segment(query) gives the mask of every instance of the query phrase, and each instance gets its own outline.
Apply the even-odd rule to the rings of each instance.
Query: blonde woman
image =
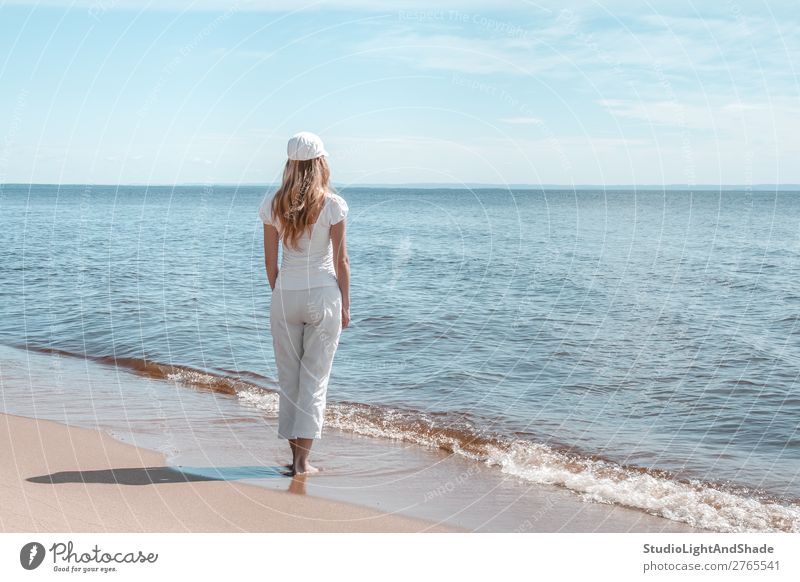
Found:
[[[311,132],[301,132],[290,138],[287,148],[288,159],[285,165],[281,186],[272,197],[266,197],[259,214],[264,225],[265,265],[272,293],[270,323],[280,388],[278,437],[288,439],[292,454],[292,464],[287,466],[295,476],[319,471],[308,462],[313,441],[321,437],[329,376],[342,329],[349,325],[349,290],[350,270],[345,237],[345,219],[349,210],[346,201],[332,190],[326,151],[320,138]],[[279,270],[278,265],[279,241],[284,249]]]

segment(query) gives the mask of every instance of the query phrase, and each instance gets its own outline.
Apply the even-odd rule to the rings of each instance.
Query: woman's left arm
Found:
[[[279,235],[277,229],[273,226],[269,224],[264,224],[264,248],[265,264],[268,278],[271,289],[274,290],[278,274],[278,253]]]

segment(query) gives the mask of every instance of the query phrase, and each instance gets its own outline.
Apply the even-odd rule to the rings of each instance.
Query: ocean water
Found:
[[[328,427],[355,434],[436,449],[528,483],[559,487],[581,494],[586,501],[616,504],[692,525],[720,531],[800,531],[800,290],[800,192],[577,191],[350,188],[340,191],[349,203],[348,244],[351,260],[351,327],[343,331],[329,389]],[[264,269],[262,231],[257,212],[267,189],[214,186],[149,187],[4,185],[0,197],[0,345],[91,359],[190,388],[204,388],[209,398],[192,398],[192,414],[220,413],[213,392],[235,396],[242,406],[273,418],[277,410],[276,375],[269,329],[270,292]]]

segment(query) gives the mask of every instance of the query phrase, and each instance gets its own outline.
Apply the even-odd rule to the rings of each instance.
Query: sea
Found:
[[[395,491],[398,511],[456,523],[464,514],[468,528],[522,531],[531,518],[500,510],[550,490],[589,512],[600,506],[665,524],[722,532],[800,532],[800,192],[773,190],[558,189],[339,187],[348,204],[347,243],[351,267],[351,325],[342,333],[329,385],[325,427],[336,447],[320,442],[321,460],[340,481],[317,479],[316,494],[382,503],[376,491]],[[33,185],[0,185],[0,379],[4,412],[100,428],[121,439],[163,451],[174,464],[223,474],[221,460],[237,458],[241,478],[275,487],[282,479],[258,473],[266,451],[281,451],[275,431],[278,385],[269,324],[271,293],[265,270],[259,205],[273,190],[267,186],[187,185],[175,186]],[[401,500],[407,484],[423,481],[425,504]],[[484,504],[479,514],[460,493],[470,489]]]

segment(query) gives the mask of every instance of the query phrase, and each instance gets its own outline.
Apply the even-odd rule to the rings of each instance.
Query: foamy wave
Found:
[[[648,513],[701,528],[723,532],[800,532],[800,507],[728,492],[698,480],[680,481],[639,469],[627,468],[610,462],[587,459],[572,459],[541,444],[518,441],[505,448],[496,448],[488,452],[487,464],[498,466],[503,472],[532,482],[562,486],[580,494],[586,501],[617,504],[642,510]]]
[[[258,408],[267,415],[271,417],[277,417],[278,413],[279,397],[278,393],[270,392],[252,386],[239,391],[237,395],[242,402],[248,405]]]
[[[395,410],[359,404],[330,403],[326,411],[326,426],[366,436],[400,440],[447,451],[500,469],[503,473],[534,483],[561,486],[578,494],[587,502],[618,504],[699,528],[722,532],[800,532],[800,506],[724,490],[712,484],[696,480],[681,481],[664,472],[624,466],[611,462],[558,451],[547,445],[524,440],[482,435],[467,422],[435,419],[421,412]],[[256,393],[246,392],[242,398],[271,414],[277,414],[277,396],[256,388]]]

